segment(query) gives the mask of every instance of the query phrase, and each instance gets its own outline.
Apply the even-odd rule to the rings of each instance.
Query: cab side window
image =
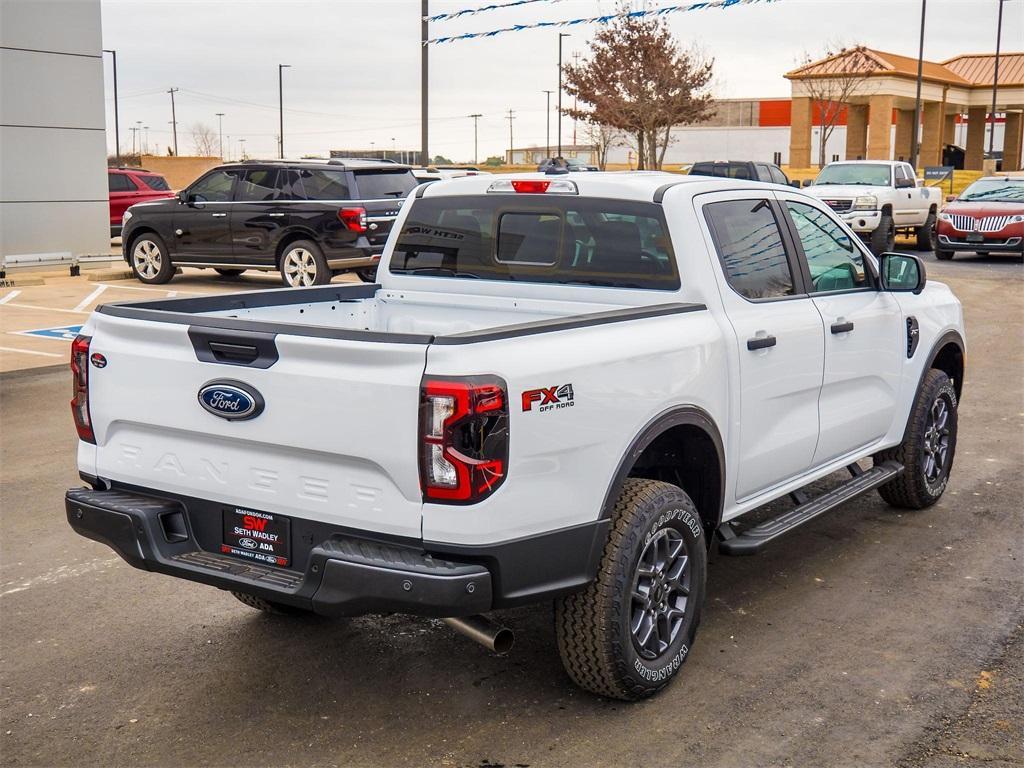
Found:
[[[704,210],[728,282],[732,289],[745,298],[754,300],[784,297],[795,293],[794,279],[784,246],[778,222],[768,201],[763,199],[746,199],[742,200],[716,202],[705,205]]]
[[[865,267],[863,255],[843,228],[823,212],[809,205],[786,200],[786,207],[799,239],[808,264],[813,292],[852,290],[872,287]]]
[[[201,179],[188,189],[189,195],[198,203],[221,202],[230,202],[232,198],[232,191],[235,174],[227,171],[219,170],[211,173]]]
[[[276,195],[275,181],[278,173],[277,169],[258,169],[248,171],[243,178],[239,180],[235,200],[241,202],[256,202],[271,201],[275,199]]]

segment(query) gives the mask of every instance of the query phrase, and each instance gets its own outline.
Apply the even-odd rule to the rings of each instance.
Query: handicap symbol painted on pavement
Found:
[[[40,337],[64,341],[73,341],[81,331],[82,325],[72,325],[68,326],[11,332],[20,335]]]

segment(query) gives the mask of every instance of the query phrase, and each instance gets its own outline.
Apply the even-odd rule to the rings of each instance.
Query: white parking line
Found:
[[[0,304],[5,304],[13,299],[22,292],[19,290],[12,290],[12,291],[0,299]]]
[[[3,306],[37,311],[80,314],[90,314],[90,312],[52,307],[47,307],[9,302]]]
[[[30,350],[0,346],[0,351],[20,353],[24,354],[60,358],[64,358],[66,355],[54,353]]]
[[[95,290],[86,297],[75,307],[73,311],[81,311],[99,297],[109,286],[105,284],[100,284]]]

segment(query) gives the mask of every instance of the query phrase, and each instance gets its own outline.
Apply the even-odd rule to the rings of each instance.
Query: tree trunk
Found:
[[[637,149],[637,170],[646,170],[646,152],[645,135],[642,129],[636,133]]]

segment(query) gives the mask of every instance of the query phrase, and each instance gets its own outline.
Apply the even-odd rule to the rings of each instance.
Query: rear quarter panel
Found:
[[[460,544],[483,544],[509,540],[598,520],[612,478],[631,441],[655,416],[676,405],[695,405],[709,412],[718,424],[722,423],[727,393],[725,347],[720,338],[721,330],[708,310],[459,346],[433,345],[428,349],[426,375],[498,374],[507,382],[510,405],[510,456],[507,480],[491,497],[473,506],[423,505],[423,539]],[[523,391],[572,384],[573,405],[541,411],[536,404],[524,411]]]

